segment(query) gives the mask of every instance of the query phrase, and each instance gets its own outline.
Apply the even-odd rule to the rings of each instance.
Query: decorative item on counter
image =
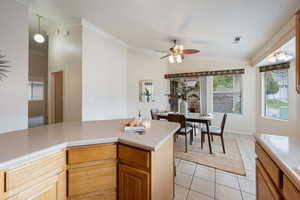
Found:
[[[145,131],[145,127],[143,125],[140,117],[136,117],[132,119],[127,123],[126,123],[124,128],[125,132],[130,132],[128,133],[137,132],[143,132]]]

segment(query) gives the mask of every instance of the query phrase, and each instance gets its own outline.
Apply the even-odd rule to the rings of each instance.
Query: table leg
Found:
[[[208,141],[210,154],[212,154],[212,148],[211,144],[210,135],[209,126],[207,122],[206,124],[207,131]]]

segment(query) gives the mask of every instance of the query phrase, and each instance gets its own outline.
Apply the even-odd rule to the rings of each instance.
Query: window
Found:
[[[277,70],[267,71],[262,73],[262,82],[263,102],[263,116],[268,117],[285,120],[289,119],[288,118],[288,69],[279,69],[281,70]]]
[[[29,93],[28,100],[32,101],[37,100],[44,100],[44,83],[42,82],[33,81],[29,81],[28,88],[29,86]]]
[[[241,82],[242,75],[241,74],[237,74],[235,75],[219,75],[213,76],[213,112],[217,112],[222,113],[226,112],[229,113],[234,113],[241,114],[242,112],[242,80]]]

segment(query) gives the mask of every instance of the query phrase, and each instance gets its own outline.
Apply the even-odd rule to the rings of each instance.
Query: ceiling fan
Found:
[[[181,63],[183,61],[184,57],[184,55],[191,54],[195,54],[200,52],[199,50],[195,49],[185,49],[184,50],[183,45],[179,45],[177,44],[177,40],[172,40],[173,46],[169,49],[170,53],[160,58],[161,59],[168,58],[170,64],[171,63],[175,63],[175,60],[177,63]]]

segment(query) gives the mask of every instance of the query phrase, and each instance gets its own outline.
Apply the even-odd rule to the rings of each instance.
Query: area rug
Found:
[[[213,154],[209,154],[208,142],[207,141],[207,135],[204,145],[202,150],[201,147],[200,133],[194,140],[193,144],[190,146],[188,142],[188,153],[184,153],[185,147],[185,141],[183,136],[179,136],[175,144],[175,156],[176,158],[193,162],[203,165],[221,170],[239,175],[246,175],[243,160],[238,145],[237,140],[224,137],[225,143],[225,147],[226,153],[224,154],[222,150],[222,146],[221,144],[220,137],[214,137],[214,141],[212,143],[212,148]]]

